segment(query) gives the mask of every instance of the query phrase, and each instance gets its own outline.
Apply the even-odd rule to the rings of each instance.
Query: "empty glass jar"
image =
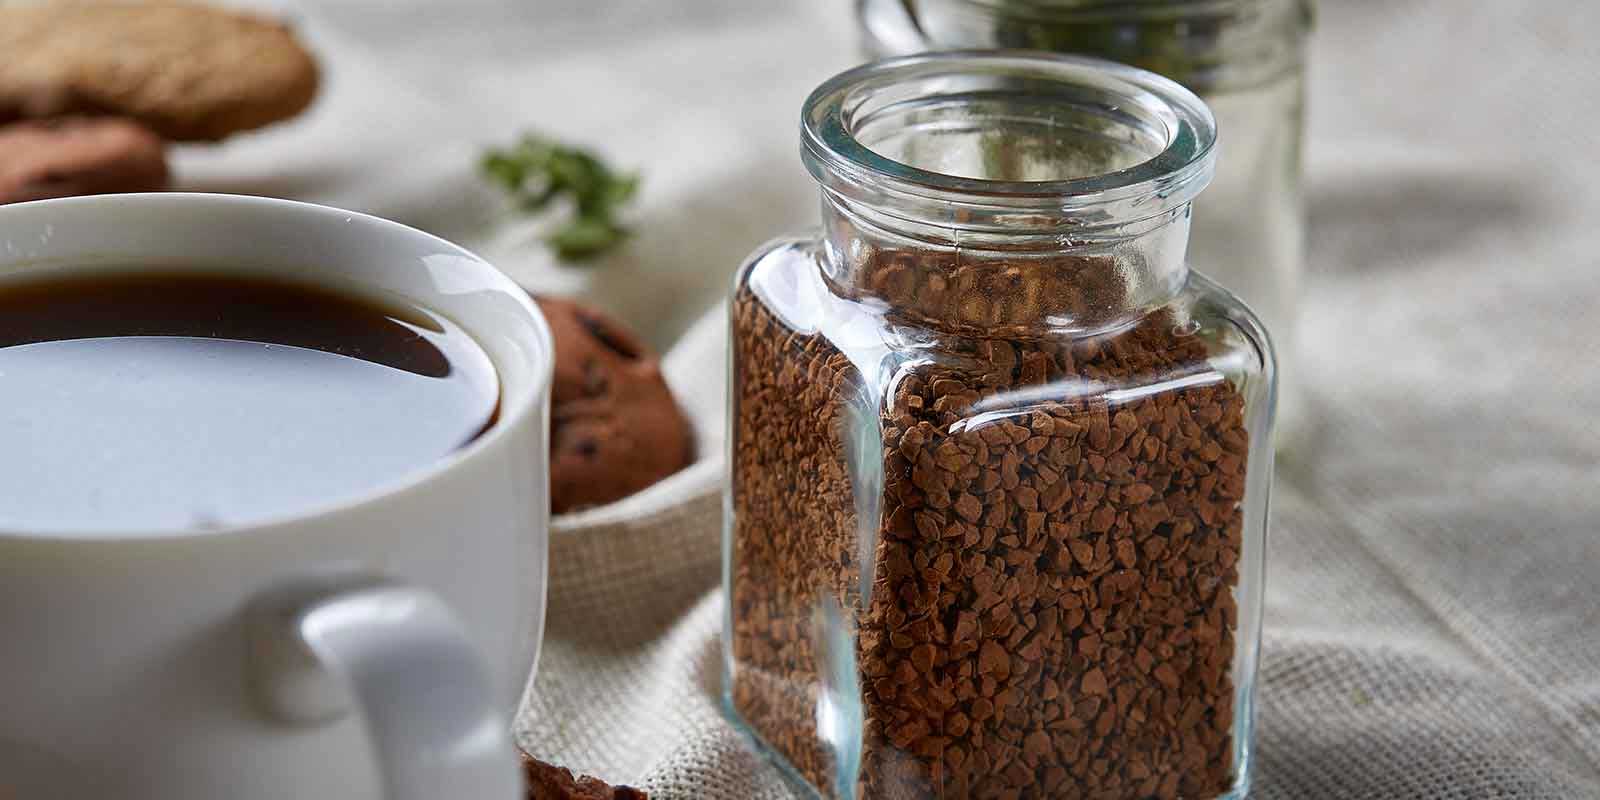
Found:
[[[1250,304],[1261,316],[1283,352],[1290,350],[1304,261],[1304,211],[1301,191],[1305,44],[1312,20],[1312,0],[858,0],[858,16],[868,48],[875,56],[959,48],[1022,48],[1096,56],[1148,69],[1176,80],[1200,95],[1212,108],[1222,135],[1215,177],[1204,199],[1197,202],[1190,247],[1192,263]],[[1293,397],[1284,397],[1285,413],[1295,414]]]
[[[1261,323],[1233,296],[1185,265],[1192,202],[1212,176],[1216,131],[1206,104],[1178,84],[1145,71],[1097,60],[1040,54],[957,52],[892,59],[843,73],[815,90],[802,109],[802,159],[821,187],[821,232],[766,244],[740,269],[731,303],[730,471],[725,536],[725,698],[728,714],[817,792],[836,798],[1241,798],[1248,782],[1275,396],[1273,353]]]

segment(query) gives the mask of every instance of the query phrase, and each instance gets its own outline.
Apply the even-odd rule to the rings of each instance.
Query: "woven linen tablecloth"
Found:
[[[1600,798],[1600,288],[1600,173],[1595,154],[1600,112],[1600,4],[1575,0],[1326,0],[1312,52],[1309,149],[1310,279],[1293,362],[1313,423],[1280,457],[1273,495],[1254,796],[1261,798]],[[294,15],[327,64],[328,89],[308,120],[179,157],[186,188],[280,194],[366,210],[420,226],[479,249],[530,286],[591,296],[667,347],[669,376],[700,427],[702,462],[628,502],[559,520],[554,534],[548,630],[542,664],[516,725],[520,742],[537,755],[671,798],[746,800],[795,795],[718,714],[721,614],[719,537],[724,333],[717,303],[737,262],[765,237],[815,220],[815,192],[797,162],[797,112],[806,91],[856,55],[848,3],[469,0],[450,3],[333,0],[271,4]],[[529,125],[596,146],[647,173],[631,245],[588,271],[554,267],[532,240],[537,230],[507,217],[472,173],[476,151]]]

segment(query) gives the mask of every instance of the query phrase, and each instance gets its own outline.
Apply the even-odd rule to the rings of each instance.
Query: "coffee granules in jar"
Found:
[[[1148,74],[1076,59],[954,54],[882,62],[835,78],[807,102],[807,163],[824,187],[824,237],[779,241],[760,250],[741,272],[731,304],[730,475],[725,559],[727,599],[726,700],[729,713],[782,763],[825,796],[846,798],[1233,798],[1244,794],[1258,629],[1272,397],[1271,347],[1248,310],[1182,264],[1189,205],[1209,166],[1210,118],[1193,95]],[[1083,198],[1012,185],[918,175],[915,184],[830,138],[859,118],[890,113],[911,96],[948,113],[964,77],[1024,72],[1037,93],[1041,74],[1070,84],[1077,103],[1110,80],[1128,81],[1146,105],[1167,103],[1192,131],[1166,132],[1159,181],[1119,172],[1140,204],[1108,205],[1106,186]],[[981,111],[1014,120],[991,91]],[[1012,190],[1037,214],[999,207]],[[1078,202],[1099,215],[1055,219]],[[937,180],[942,194],[928,202],[916,193]],[[874,111],[872,90],[892,98]]]
[[[1139,383],[1206,360],[1205,346],[1162,311],[1119,333],[1068,342],[947,338],[965,358],[903,368],[880,418],[884,482],[870,605],[856,619],[863,712],[862,797],[1214,797],[1232,783],[1233,657],[1248,435],[1243,425],[1243,397],[1224,381],[1150,391],[1122,402],[1075,395],[1066,389]],[[831,765],[816,741],[814,697],[801,690],[821,684],[808,619],[826,591],[843,605],[860,570],[852,509],[848,459],[837,425],[860,400],[862,382],[844,355],[824,338],[793,333],[749,290],[733,302],[739,440],[734,452],[733,653],[741,668],[732,699],[740,714],[815,785],[829,786]]]

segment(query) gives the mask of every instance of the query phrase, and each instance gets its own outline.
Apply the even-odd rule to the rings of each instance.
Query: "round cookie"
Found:
[[[170,140],[213,140],[293,116],[311,104],[319,79],[315,62],[284,26],[255,16],[202,6],[163,2],[146,4],[90,3],[0,5],[0,120],[55,116],[76,113],[128,116]]]
[[[692,459],[692,432],[663,378],[658,361],[636,337],[597,311],[567,300],[535,297],[552,330],[556,351],[552,403],[551,440],[551,509],[557,513],[618,500],[651,485],[688,465]]]
[[[166,188],[168,173],[164,143],[151,132],[130,121],[113,118],[60,118],[0,125],[0,204],[68,196],[122,192],[156,191]]]

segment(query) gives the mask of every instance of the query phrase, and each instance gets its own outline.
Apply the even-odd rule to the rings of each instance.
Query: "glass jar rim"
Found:
[[[1029,51],[997,50],[954,50],[884,59],[840,73],[817,88],[804,102],[802,114],[802,157],[811,173],[828,190],[865,203],[886,196],[947,215],[953,205],[966,210],[973,224],[981,224],[985,211],[1013,220],[1020,214],[1098,218],[1123,222],[1155,216],[1187,203],[1207,185],[1214,170],[1217,130],[1211,110],[1198,96],[1174,81],[1145,70],[1096,58]],[[920,168],[882,155],[857,138],[854,117],[865,100],[874,92],[913,82],[969,76],[1014,77],[1058,83],[1064,87],[1101,93],[1109,105],[1161,126],[1165,146],[1139,163],[1097,174],[1053,180],[1005,180],[964,177]]]

